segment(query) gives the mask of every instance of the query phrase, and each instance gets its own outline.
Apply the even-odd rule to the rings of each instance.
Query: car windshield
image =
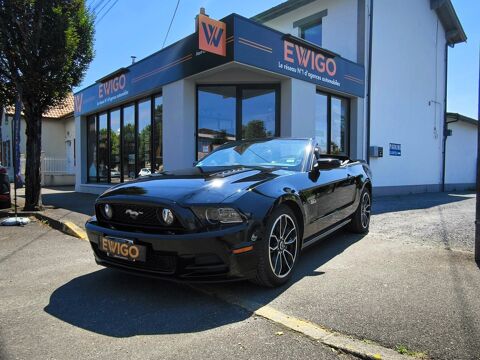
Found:
[[[245,141],[233,142],[223,145],[200,161],[196,166],[203,167],[236,166],[273,167],[278,167],[295,171],[301,171],[303,165],[307,155],[310,151],[310,141],[306,139],[269,139],[267,140]]]

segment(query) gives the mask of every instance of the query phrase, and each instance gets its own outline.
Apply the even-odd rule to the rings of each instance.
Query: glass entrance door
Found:
[[[225,142],[244,139],[273,137],[279,135],[279,95],[280,91],[278,85],[199,85],[197,91],[197,159],[199,160]]]
[[[321,153],[349,155],[349,143],[348,139],[349,135],[349,101],[348,99],[324,93],[317,92],[315,106],[315,139],[319,148]]]
[[[255,139],[275,136],[276,122],[276,93],[274,89],[241,89],[242,132],[242,139]]]

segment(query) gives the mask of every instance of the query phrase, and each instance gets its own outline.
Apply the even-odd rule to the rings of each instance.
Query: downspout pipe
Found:
[[[370,162],[370,139],[371,117],[371,93],[372,63],[372,50],[373,28],[373,0],[370,0],[369,19],[369,41],[368,58],[367,79],[368,83],[367,94],[367,102],[366,125],[366,158],[368,165]]]
[[[448,133],[447,112],[447,98],[448,90],[447,92],[448,78],[448,49],[449,43],[448,45],[448,41],[445,46],[445,64],[444,87],[444,112],[443,131],[443,135],[442,158],[442,180],[441,191],[445,193],[446,165],[446,149]]]

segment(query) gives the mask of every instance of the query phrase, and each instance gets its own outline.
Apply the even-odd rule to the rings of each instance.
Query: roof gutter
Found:
[[[373,0],[370,0],[369,19],[369,38],[368,61],[368,68],[367,72],[368,90],[367,88],[368,95],[367,102],[366,125],[366,160],[369,165],[370,163],[370,152],[371,114],[371,93],[372,63],[372,52],[373,45],[372,47],[373,31]]]
[[[446,149],[448,133],[447,110],[447,98],[448,90],[447,92],[448,78],[448,42],[445,46],[445,62],[444,97],[444,113],[443,136],[442,159],[442,192],[445,192],[446,166]]]

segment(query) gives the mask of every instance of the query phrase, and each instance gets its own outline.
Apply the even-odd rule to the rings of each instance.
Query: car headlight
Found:
[[[211,207],[204,207],[200,208],[195,208],[194,211],[198,217],[210,224],[228,224],[239,223],[243,222],[243,218],[240,213],[236,210],[232,208],[228,208],[224,207],[223,208]]]
[[[103,207],[103,212],[106,218],[108,219],[112,219],[113,215],[113,209],[111,205],[109,204],[105,204]]]

